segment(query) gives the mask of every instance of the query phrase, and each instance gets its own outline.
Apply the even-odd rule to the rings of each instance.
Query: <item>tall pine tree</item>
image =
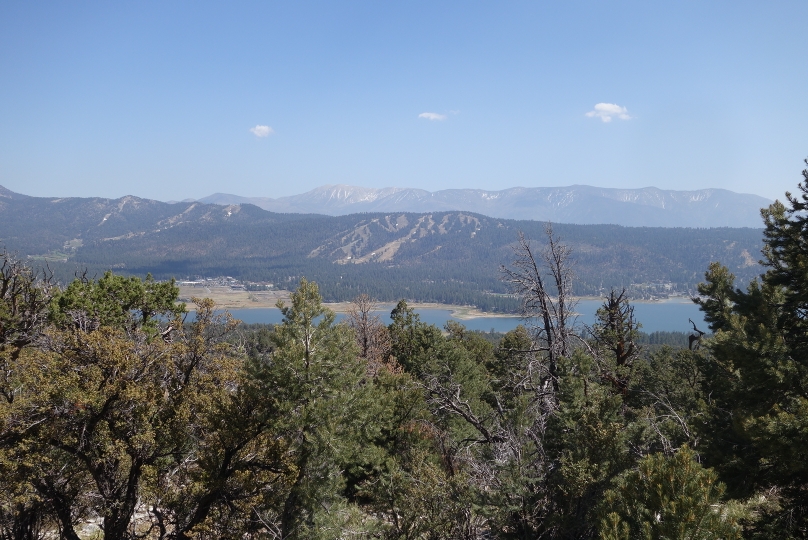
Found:
[[[808,533],[808,319],[808,215],[808,170],[804,170],[798,198],[786,193],[787,206],[778,201],[762,211],[765,227],[764,265],[769,269],[743,291],[735,287],[733,275],[724,267],[714,263],[706,275],[707,281],[698,288],[703,297],[699,302],[716,336],[709,342],[710,358],[704,369],[710,391],[712,417],[705,431],[708,460],[717,467],[733,496],[745,497],[763,493],[774,502],[759,520],[757,530],[764,538],[774,534],[780,538],[805,537]]]

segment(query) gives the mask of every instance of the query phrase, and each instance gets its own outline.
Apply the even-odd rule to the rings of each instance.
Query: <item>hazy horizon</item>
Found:
[[[390,189],[401,190],[416,189],[432,193],[451,190],[467,190],[491,192],[500,192],[515,189],[564,189],[574,187],[591,187],[596,189],[627,190],[659,189],[663,191],[690,192],[709,190],[728,190],[740,195],[747,195],[762,196],[752,193],[745,193],[723,188],[715,188],[707,187],[690,190],[675,190],[659,188],[655,186],[645,186],[634,188],[615,188],[582,184],[572,184],[565,186],[511,186],[494,189],[454,187],[450,188],[429,190],[429,189],[400,186],[393,186],[371,187],[346,184],[324,184],[308,190],[276,197],[258,194],[246,194],[223,191],[213,192],[198,198],[188,197],[181,199],[164,199],[145,197],[140,197],[165,202],[199,201],[217,195],[229,195],[249,199],[269,198],[274,199],[298,196],[324,189],[341,187],[357,189],[363,189],[379,191]],[[98,197],[114,199],[126,196],[139,196],[134,193],[129,193],[116,197],[105,197],[98,195],[90,195],[82,196],[66,194],[56,195],[32,195],[22,191],[10,190],[17,194],[41,197]],[[0,183],[0,188],[8,188]],[[776,197],[782,201],[784,197]]]

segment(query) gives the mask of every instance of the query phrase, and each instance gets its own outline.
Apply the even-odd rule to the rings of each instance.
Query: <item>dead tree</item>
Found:
[[[0,255],[0,301],[4,305],[0,318],[0,344],[12,347],[22,347],[33,342],[47,316],[47,308],[55,290],[51,273],[47,269],[38,271],[27,266],[8,252],[2,251]]]
[[[560,358],[568,355],[573,335],[572,323],[574,304],[571,294],[573,275],[570,247],[560,241],[553,233],[552,226],[548,223],[545,229],[547,244],[538,255],[534,251],[528,238],[520,231],[517,245],[514,247],[515,259],[510,267],[501,266],[502,278],[519,298],[521,305],[521,313],[533,330],[534,352],[541,352],[546,360],[547,375],[554,392],[558,391],[558,362]]]
[[[533,493],[524,499],[524,510],[514,516],[525,530],[539,531],[554,509],[548,495],[551,489],[547,481],[558,462],[546,445],[548,427],[559,406],[560,366],[561,359],[571,354],[575,336],[572,291],[573,274],[570,248],[556,237],[549,223],[545,229],[546,241],[543,249],[534,251],[529,240],[521,232],[514,247],[515,259],[509,267],[501,267],[502,278],[519,298],[527,332],[521,339],[514,335],[510,341],[515,347],[502,352],[509,358],[501,376],[503,388],[497,399],[497,416],[489,430],[491,451],[498,461],[515,468],[518,477],[542,479],[528,488]],[[499,484],[498,475],[492,471],[488,481],[496,489],[511,489]],[[517,403],[521,403],[517,422],[509,409]],[[486,434],[478,429],[484,439]]]
[[[690,318],[689,321],[692,324],[695,334],[691,334],[688,336],[689,342],[689,348],[691,351],[696,350],[700,347],[701,339],[705,332],[698,329],[693,321]]]
[[[352,303],[347,313],[347,324],[354,330],[361,357],[367,362],[367,373],[369,377],[374,377],[383,369],[396,371],[390,360],[391,339],[388,329],[381,321],[380,317],[374,313],[378,306],[367,294],[360,294]]]
[[[38,272],[26,265],[9,253],[2,251],[0,255],[0,391],[8,403],[13,400],[13,384],[9,382],[13,377],[13,367],[24,348],[34,343],[39,337],[48,315],[48,307],[55,291],[52,276],[47,270]]]

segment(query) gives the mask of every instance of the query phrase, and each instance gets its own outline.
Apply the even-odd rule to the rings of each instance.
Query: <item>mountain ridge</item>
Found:
[[[719,188],[696,190],[667,190],[651,187],[633,189],[601,188],[584,185],[541,188],[518,187],[495,191],[476,189],[449,189],[432,192],[415,188],[367,188],[342,184],[328,184],[299,195],[275,198],[267,197],[247,197],[219,192],[196,200],[161,202],[129,195],[118,199],[87,198],[100,201],[138,200],[152,205],[156,203],[172,205],[211,204],[223,206],[252,205],[275,214],[319,215],[342,216],[356,213],[391,212],[410,212],[415,213],[456,211],[476,213],[494,218],[577,224],[610,224],[634,227],[761,227],[760,208],[768,206],[772,201],[756,195],[739,193]],[[18,194],[0,185],[0,200],[49,199]],[[64,196],[58,200],[80,199]]]
[[[677,227],[760,227],[760,209],[774,202],[763,197],[717,188],[697,190],[665,190],[654,187],[632,189],[602,188],[585,185],[531,188],[517,187],[494,191],[477,189],[449,189],[432,192],[415,188],[367,188],[342,184],[328,184],[299,195],[275,198],[267,197],[245,197],[217,192],[198,201],[211,204],[254,204],[265,210],[282,213],[317,213],[335,216],[366,212],[406,212],[465,211],[503,219],[515,219],[577,224],[613,224],[627,226]]]
[[[118,199],[19,197],[0,190],[0,248],[47,267],[67,283],[76,275],[96,275],[108,269],[137,276],[151,273],[159,279],[186,276],[224,276],[291,287],[303,276],[318,282],[324,296],[334,301],[349,300],[363,292],[387,302],[402,298],[481,306],[487,309],[516,309],[505,285],[499,278],[501,265],[513,259],[513,246],[520,232],[542,245],[546,224],[538,221],[501,219],[464,211],[362,213],[337,216],[269,212],[251,204],[216,205],[199,202],[169,203],[129,196]],[[648,287],[679,293],[692,291],[711,261],[720,260],[743,282],[760,273],[756,258],[762,246],[760,228],[672,228],[556,223],[552,229],[573,250],[578,276],[574,286],[577,294],[597,294],[612,287],[632,287],[632,294],[645,295]],[[341,191],[333,197],[362,196]]]

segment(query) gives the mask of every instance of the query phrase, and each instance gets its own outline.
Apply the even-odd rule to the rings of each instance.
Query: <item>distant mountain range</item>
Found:
[[[507,264],[515,257],[512,248],[520,231],[532,239],[539,250],[544,243],[544,223],[536,220],[515,220],[490,217],[465,211],[379,212],[336,216],[269,212],[251,204],[216,205],[199,202],[168,203],[128,196],[117,199],[29,197],[0,188],[0,249],[4,248],[36,265],[47,265],[63,283],[72,279],[76,272],[96,276],[107,269],[141,276],[149,272],[159,278],[221,275],[293,287],[302,275],[319,283],[324,297],[335,301],[350,300],[362,291],[384,302],[402,298],[460,304],[470,304],[489,309],[510,310],[516,305],[505,284],[500,281],[500,265]],[[554,232],[572,249],[576,275],[574,292],[584,295],[598,294],[612,287],[628,287],[631,294],[646,295],[651,292],[692,291],[712,261],[721,261],[744,283],[760,272],[761,228],[674,228],[554,223]]]
[[[614,224],[628,226],[673,227],[761,227],[760,208],[767,206],[773,201],[756,195],[737,193],[722,189],[707,189],[692,191],[663,190],[652,187],[637,189],[616,189],[577,185],[565,187],[527,188],[519,187],[496,191],[473,189],[451,189],[432,192],[409,188],[367,188],[345,185],[326,185],[300,195],[276,198],[260,197],[243,197],[231,194],[217,193],[199,200],[200,202],[224,205],[249,203],[269,211],[281,213],[315,213],[335,216],[366,212],[413,212],[466,211],[497,218],[544,221],[575,224]]]

